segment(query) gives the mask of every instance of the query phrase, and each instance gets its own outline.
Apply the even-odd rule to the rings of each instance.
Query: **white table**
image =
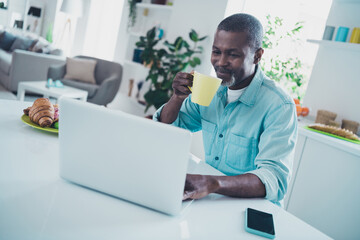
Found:
[[[23,109],[28,107],[29,103],[6,100],[0,100],[0,227],[0,239],[44,239],[48,240],[57,239],[226,239],[265,239],[248,233],[244,229],[244,210],[249,207],[272,213],[274,218],[277,239],[330,239],[327,236],[279,207],[264,199],[238,199],[212,194],[203,199],[194,201],[180,217],[171,217],[139,206],[134,204],[75,185],[60,179],[58,175],[58,135],[31,128],[20,121]],[[199,167],[199,173],[218,173],[201,160]]]
[[[25,92],[28,91],[36,93],[41,94],[45,97],[52,97],[58,99],[62,97],[76,98],[80,100],[85,101],[87,100],[88,92],[83,90],[67,86],[63,86],[62,88],[52,87],[48,88],[47,86],[46,88],[46,81],[28,81],[26,82],[19,82],[17,94],[17,99],[21,101],[24,101],[25,96]]]

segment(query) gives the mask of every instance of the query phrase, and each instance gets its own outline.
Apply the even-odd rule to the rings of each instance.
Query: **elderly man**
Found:
[[[218,26],[216,31],[212,49],[211,62],[218,77],[222,79],[222,83],[210,105],[205,107],[191,102],[191,93],[188,86],[192,86],[193,76],[189,73],[181,72],[177,74],[173,82],[174,93],[169,101],[153,115],[155,120],[181,127],[194,132],[202,130],[207,163],[224,173],[227,176],[193,175],[187,175],[184,193],[184,199],[198,199],[206,196],[210,193],[216,193],[234,197],[252,198],[257,197],[264,197],[276,203],[283,199],[286,193],[291,174],[292,159],[297,133],[297,123],[296,110],[293,100],[273,81],[266,77],[258,65],[264,52],[262,48],[263,29],[261,23],[253,16],[246,14],[235,14],[223,20]]]

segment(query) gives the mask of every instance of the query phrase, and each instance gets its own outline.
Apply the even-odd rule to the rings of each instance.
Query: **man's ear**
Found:
[[[254,55],[254,64],[258,64],[260,61],[264,52],[264,49],[263,48],[259,48],[258,51],[257,49]]]

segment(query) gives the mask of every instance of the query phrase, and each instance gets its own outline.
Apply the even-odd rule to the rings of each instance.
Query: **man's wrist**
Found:
[[[185,100],[187,96],[186,97],[182,96],[179,96],[175,94],[174,93],[171,97],[170,101],[174,104],[177,104],[182,105],[183,101]]]
[[[220,184],[219,180],[217,176],[213,176],[209,175],[208,178],[209,183],[210,187],[210,192],[212,193],[216,193],[218,192],[220,188]]]

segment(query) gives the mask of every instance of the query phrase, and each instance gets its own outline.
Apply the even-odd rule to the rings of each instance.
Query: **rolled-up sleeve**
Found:
[[[256,157],[255,162],[256,169],[249,172],[258,176],[266,188],[266,198],[271,201],[278,202],[283,199],[287,191],[292,172],[294,151],[297,135],[297,122],[296,109],[294,103],[285,103],[270,112],[264,123],[264,130],[261,134],[258,147],[259,151]]]
[[[177,118],[176,119],[171,125],[186,129],[192,132],[200,131],[201,129],[201,119],[199,105],[191,102],[191,94],[189,97],[185,99],[182,105]],[[165,105],[164,105],[156,111],[153,116],[153,120],[156,121],[160,121],[160,117],[161,113],[162,110]]]

